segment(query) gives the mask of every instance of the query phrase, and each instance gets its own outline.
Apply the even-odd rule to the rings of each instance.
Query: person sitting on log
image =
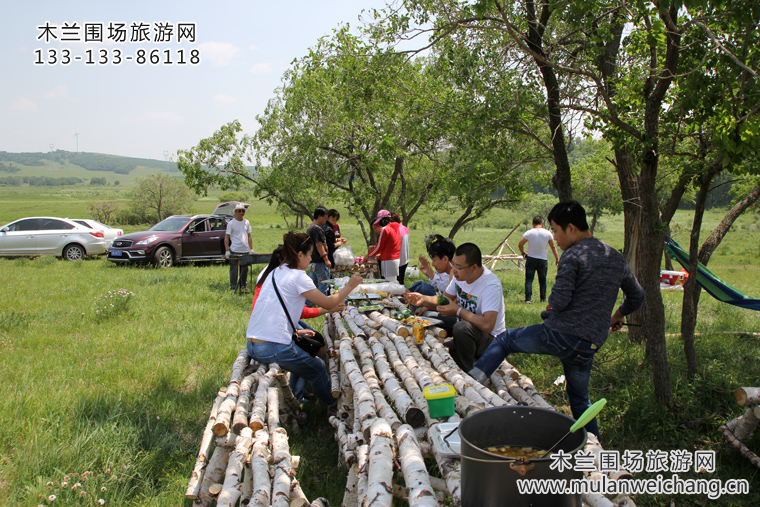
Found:
[[[556,242],[563,252],[558,265],[556,279],[548,300],[548,306],[541,314],[543,324],[508,330],[496,338],[468,374],[483,384],[493,374],[504,359],[512,353],[544,354],[558,357],[563,365],[569,402],[573,416],[577,419],[591,405],[588,388],[594,355],[608,338],[609,332],[621,329],[625,316],[639,309],[644,301],[644,291],[631,271],[622,254],[610,246],[592,236],[587,223],[585,210],[576,200],[557,203],[547,217]],[[599,437],[598,423],[595,418],[585,426],[588,431]],[[625,293],[622,305],[612,313],[620,289]]]
[[[437,296],[426,296],[419,293],[409,293],[407,300],[414,305],[423,305],[429,309],[438,311],[443,317],[456,317],[460,319],[453,327],[453,340],[448,344],[451,356],[463,371],[469,371],[476,360],[484,353],[496,336],[506,334],[504,297],[501,280],[482,264],[482,255],[478,246],[472,243],[465,243],[456,248],[451,263],[453,277],[443,295],[449,300],[449,304],[439,305]]]
[[[333,308],[340,304],[351,291],[363,281],[361,275],[355,273],[338,293],[328,296],[319,291],[305,271],[309,264],[314,244],[308,234],[291,231],[283,235],[283,242],[274,252],[262,278],[261,289],[249,321],[246,333],[248,354],[255,360],[265,364],[276,363],[285,370],[291,372],[290,385],[296,399],[301,400],[304,395],[304,385],[298,378],[303,378],[310,383],[315,394],[329,407],[334,408],[338,400],[333,397],[328,375],[323,361],[297,346],[292,337],[297,324],[289,316],[300,315],[306,300],[324,308]]]

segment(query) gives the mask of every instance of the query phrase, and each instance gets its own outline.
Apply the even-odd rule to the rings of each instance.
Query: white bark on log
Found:
[[[369,457],[368,486],[366,498],[362,505],[367,507],[382,506],[388,506],[392,504],[393,478],[393,432],[388,422],[381,418],[376,418],[371,425],[371,431]]]
[[[252,495],[248,506],[263,507],[268,507],[271,502],[271,478],[269,466],[270,453],[269,450],[269,433],[265,430],[260,430],[255,433],[251,457],[251,468],[253,473],[252,484]]]
[[[331,389],[333,398],[339,398],[340,394],[339,379],[339,368],[338,363],[335,358],[335,352],[333,346],[333,341],[330,335],[331,329],[332,316],[330,314],[326,314],[323,329],[323,335],[324,335],[327,348],[328,362],[328,372],[330,379]]]
[[[744,415],[742,416],[733,432],[736,438],[743,443],[746,443],[752,433],[758,425],[758,419],[755,415],[752,406],[746,410]]]
[[[373,395],[378,416],[384,418],[391,426],[394,430],[402,424],[394,411],[384,397],[382,388],[377,376],[372,352],[366,343],[363,334],[354,336],[353,344],[355,349],[359,355],[359,359],[361,363],[361,370],[366,381]]]
[[[368,473],[369,465],[368,461],[369,445],[364,444],[357,447],[357,495],[358,505],[364,505],[368,487]]]
[[[512,375],[514,371],[511,365],[503,361],[500,367],[496,370],[496,374],[501,374],[510,395],[520,403],[523,403],[532,406],[539,406],[536,400],[522,389]]]
[[[237,388],[231,391],[236,394],[230,394],[230,390],[228,386],[227,396],[222,403],[218,411],[216,421],[213,427],[213,431],[216,436],[225,436],[229,432],[231,420],[232,412],[234,410],[237,400]]]
[[[196,502],[200,503],[204,507],[209,506],[215,495],[211,493],[210,489],[215,485],[219,483],[224,476],[228,460],[231,450],[217,447],[212,455],[203,478]]]
[[[510,395],[503,376],[495,372],[490,378],[491,381],[496,393],[510,405],[516,405],[518,402]]]
[[[358,314],[357,310],[353,307],[348,307],[341,315],[344,320],[344,323],[355,337],[358,336],[366,337],[363,330],[359,326],[364,324],[364,317]],[[361,324],[357,324],[357,320],[361,320]]]
[[[456,395],[455,398],[455,412],[463,417],[466,417],[472,413],[480,410],[487,407],[484,403],[476,403],[464,396]]]
[[[402,425],[397,429],[396,438],[398,445],[398,457],[406,486],[408,500],[410,507],[437,507],[439,504],[429,480],[429,475],[412,427],[408,425]]]
[[[276,375],[275,378],[285,404],[281,408],[294,415],[297,415],[301,412],[300,401],[296,399],[290,387],[288,378],[281,369]]]
[[[216,437],[214,442],[216,447],[222,447],[227,448],[231,450],[236,446],[237,434],[230,430],[225,436]]]
[[[246,427],[242,431],[236,441],[237,443],[234,450],[230,454],[229,458],[222,490],[217,500],[217,507],[234,507],[241,496],[244,466],[253,441],[251,429]]]
[[[347,375],[354,393],[355,402],[354,409],[358,416],[365,438],[369,438],[370,427],[373,419],[377,417],[377,413],[375,405],[374,397],[354,357],[351,341],[342,325],[341,319],[335,319],[338,331],[341,336],[340,349],[341,366]]]
[[[350,466],[348,474],[342,503],[342,507],[354,507],[358,505],[357,488],[358,475],[356,462]]]
[[[250,362],[251,358],[245,348],[241,350],[233,363],[231,375],[227,391],[228,396],[231,395],[238,396],[238,388],[243,379],[244,371],[246,367]]]
[[[436,477],[428,477],[431,486],[437,491],[444,492],[442,493],[448,494],[448,490],[446,484],[446,483],[443,479]],[[422,444],[421,441],[417,443]]]
[[[380,324],[384,328],[390,331],[403,337],[409,336],[409,331],[404,325],[397,321],[378,312],[372,312],[369,314],[369,318]]]
[[[726,437],[728,441],[734,448],[738,450],[741,455],[750,460],[751,463],[760,469],[760,457],[748,448],[736,437],[727,424],[718,428]],[[735,418],[732,422],[737,420]]]
[[[242,483],[241,488],[241,493],[240,504],[244,506],[249,504],[252,495],[253,479],[253,474],[250,462],[246,462],[244,466],[244,474]]]
[[[208,421],[203,433],[200,446],[199,454],[186,491],[186,498],[192,500],[196,499],[200,490],[202,480],[208,461],[214,437],[213,428],[218,410],[224,398],[224,393],[219,391],[213,403]]]
[[[431,327],[426,328],[428,332],[438,339],[443,339],[447,337],[447,332],[443,329],[439,327],[435,326],[431,326]]]
[[[744,406],[754,406],[760,404],[760,387],[739,387],[736,392],[736,398],[739,405]]]
[[[284,428],[277,428],[270,431],[272,442],[272,460],[274,468],[274,474],[272,490],[272,507],[288,507],[290,503],[290,489],[292,474],[291,462],[287,432]]]
[[[309,502],[302,489],[299,482],[295,478],[291,482],[291,493],[289,507],[302,507],[309,504]]]
[[[412,399],[409,395],[399,383],[391,368],[384,348],[382,344],[377,338],[370,336],[367,341],[371,348],[376,368],[382,382],[385,394],[390,398],[405,422],[414,427],[422,426],[425,422],[425,417],[423,412],[414,403]]]
[[[446,487],[456,507],[461,506],[461,477],[460,460],[456,459],[446,458],[442,456],[436,451],[435,447],[431,445],[431,449],[441,474],[446,483]]]
[[[404,362],[410,364],[412,360],[424,374],[420,374],[418,381],[423,389],[431,385],[439,385],[446,383],[443,377],[435,370],[430,362],[422,354],[418,345],[414,343],[413,337],[404,338],[396,335],[393,339],[396,346],[402,356],[404,351],[408,352],[409,356]],[[430,385],[427,379],[429,379]]]
[[[255,432],[264,427],[265,418],[268,395],[268,391],[275,379],[276,374],[281,370],[276,363],[269,364],[269,370],[259,380],[254,399],[249,422],[249,427]]]
[[[248,427],[248,420],[250,409],[251,390],[255,388],[259,379],[266,371],[266,367],[262,365],[257,371],[244,378],[240,385],[240,390],[234,411],[232,422],[232,430],[239,435],[243,428]]]
[[[414,350],[409,348],[404,338],[396,334],[383,329],[383,332],[390,341],[392,346],[405,366],[412,375],[421,390],[427,387],[436,385],[434,381],[429,374],[427,370],[420,365],[416,357],[422,359],[415,345]],[[388,352],[388,347],[387,342],[381,339]]]
[[[422,391],[415,378],[401,358],[399,353],[391,339],[382,333],[377,339],[383,346],[391,366],[400,380],[401,380],[406,391],[412,399],[417,408],[422,411],[426,424],[431,424],[434,422],[430,417],[426,401]]]
[[[535,387],[531,379],[526,376],[521,374],[517,379],[518,384],[528,395],[532,397],[539,407],[552,410],[555,410],[555,408],[543,399],[543,398]]]
[[[339,458],[341,462],[349,466],[356,462],[356,456],[355,451],[357,443],[356,438],[349,434],[345,422],[333,416],[329,417],[329,422],[336,430],[335,438],[338,443],[339,451]]]
[[[280,427],[279,410],[280,405],[279,402],[279,389],[275,387],[270,387],[267,392],[267,422],[268,430],[270,433],[275,429]]]

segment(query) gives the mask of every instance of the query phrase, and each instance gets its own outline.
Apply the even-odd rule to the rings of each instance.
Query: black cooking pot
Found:
[[[581,495],[518,494],[517,479],[566,479],[569,488],[570,479],[581,479],[583,473],[568,469],[561,472],[549,469],[552,461],[549,457],[523,461],[505,457],[486,451],[487,447],[519,446],[548,449],[563,437],[575,421],[571,418],[555,411],[525,406],[505,406],[484,409],[473,413],[461,422],[458,429],[461,437],[461,482],[463,507],[528,507],[581,507]],[[585,428],[569,435],[554,451],[561,449],[569,454],[584,448],[587,437]]]

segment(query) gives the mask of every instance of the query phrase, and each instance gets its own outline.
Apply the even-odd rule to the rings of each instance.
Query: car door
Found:
[[[36,243],[40,225],[40,219],[34,218],[27,218],[11,223],[6,230],[0,232],[0,254],[5,255],[26,255],[36,253]]]
[[[185,258],[193,258],[202,257],[206,255],[204,248],[204,241],[206,241],[209,233],[207,219],[196,219],[182,232],[182,256]]]
[[[64,246],[73,240],[77,240],[79,235],[73,224],[54,218],[42,218],[40,228],[37,234],[36,249],[38,254],[47,254],[60,255]]]

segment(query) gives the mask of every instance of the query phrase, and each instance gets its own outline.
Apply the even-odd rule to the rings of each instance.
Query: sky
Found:
[[[0,151],[15,152],[79,151],[164,160],[174,157],[178,149],[189,149],[231,120],[239,120],[247,134],[257,129],[256,115],[262,114],[292,60],[304,57],[321,36],[328,35],[343,22],[358,27],[361,10],[385,7],[385,0],[293,0],[286,2],[256,0],[190,1],[137,0],[128,2],[81,0],[70,1],[0,0],[3,14],[0,23]],[[160,60],[155,66],[149,63],[151,52]],[[200,63],[191,63],[192,55],[200,55]],[[147,63],[136,63],[143,53]]]

